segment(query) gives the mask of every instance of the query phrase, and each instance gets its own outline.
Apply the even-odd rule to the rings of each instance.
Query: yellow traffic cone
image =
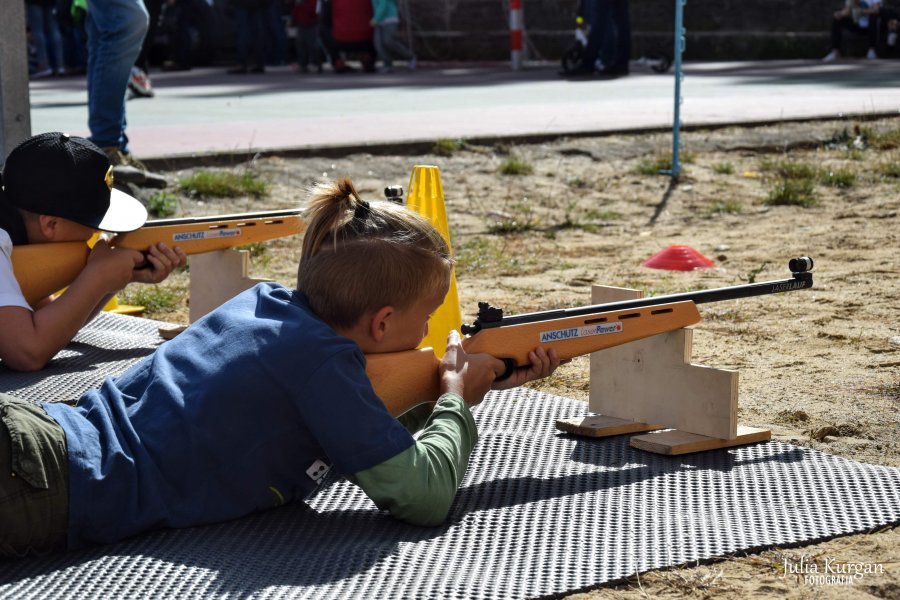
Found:
[[[450,235],[439,168],[437,166],[417,165],[413,168],[408,188],[407,207],[428,219],[450,246]],[[446,341],[450,331],[461,327],[461,318],[455,270],[451,274],[450,288],[444,302],[431,317],[428,324],[428,334],[419,347],[432,347],[438,357],[442,357],[446,349]]]

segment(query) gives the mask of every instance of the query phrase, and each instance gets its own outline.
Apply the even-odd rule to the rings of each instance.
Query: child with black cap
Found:
[[[32,306],[26,301],[14,276],[11,259],[12,245],[87,240],[98,231],[125,232],[140,228],[147,219],[147,211],[138,200],[113,187],[112,169],[106,154],[89,140],[52,131],[31,137],[12,149],[4,165],[0,195],[0,323],[0,358],[7,367],[18,370],[39,370],[72,339],[79,329],[103,307],[112,295],[131,282],[159,283],[187,259],[180,249],[158,244],[144,254],[133,250],[110,248],[103,239],[96,242],[85,267],[66,292],[57,298],[43,299]]]

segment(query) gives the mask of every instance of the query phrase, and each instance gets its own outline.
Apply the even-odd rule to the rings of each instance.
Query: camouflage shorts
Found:
[[[65,434],[62,428],[38,405],[0,393],[0,556],[24,556],[30,554],[41,554],[65,547],[68,521],[68,469]]]

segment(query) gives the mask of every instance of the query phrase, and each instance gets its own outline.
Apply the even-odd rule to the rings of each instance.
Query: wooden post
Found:
[[[14,0],[3,2],[3,17],[0,21],[0,167],[4,164],[6,156],[19,143],[31,135],[29,88],[27,53],[25,10],[24,2]]]
[[[190,274],[190,297],[189,318],[192,323],[234,296],[264,280],[248,278],[249,253],[245,250],[226,249],[189,256]]]

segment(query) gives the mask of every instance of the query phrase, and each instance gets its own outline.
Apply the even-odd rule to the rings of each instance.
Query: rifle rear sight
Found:
[[[812,258],[805,256],[790,259],[788,266],[793,278],[698,291],[586,306],[529,313],[504,317],[503,309],[492,306],[487,302],[478,302],[479,310],[476,320],[471,325],[463,324],[461,330],[464,335],[472,335],[483,329],[543,321],[562,318],[586,315],[602,312],[633,309],[656,305],[682,301],[691,301],[697,304],[792,291],[813,287],[813,277],[810,271],[814,264]]]

